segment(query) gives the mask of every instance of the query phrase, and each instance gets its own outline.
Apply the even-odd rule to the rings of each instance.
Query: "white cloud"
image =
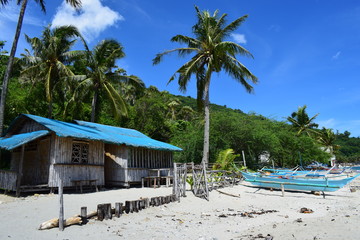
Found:
[[[333,61],[334,60],[338,59],[341,53],[341,51],[339,51],[334,55],[332,57]]]
[[[7,24],[7,22],[10,22],[17,23],[18,21],[20,10],[20,6],[18,6],[14,0],[7,5],[2,8],[0,8],[0,23],[3,24]],[[35,26],[43,26],[44,24],[41,19],[40,19],[32,14],[30,10],[28,9],[25,14],[25,16],[23,22],[25,24],[27,24]]]
[[[337,123],[335,119],[331,118],[330,119],[319,121],[318,120],[319,127],[324,127],[330,129],[334,129],[336,127]]]
[[[64,2],[62,4],[58,9],[54,17],[52,22],[52,26],[71,25],[76,26],[86,39],[90,41],[98,36],[103,31],[107,28],[114,25],[118,21],[124,20],[123,16],[121,16],[118,12],[114,11],[108,7],[103,5],[100,0],[82,0],[82,9],[79,11],[77,11],[73,8]]]
[[[246,38],[245,40],[245,35],[243,34],[238,34],[234,33],[232,34],[231,35],[231,36],[234,40],[236,43],[242,44],[246,44],[247,42]]]

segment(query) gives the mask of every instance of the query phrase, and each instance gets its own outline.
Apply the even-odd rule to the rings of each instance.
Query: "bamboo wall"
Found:
[[[129,148],[128,171],[128,182],[140,182],[143,177],[149,176],[149,172],[148,169],[172,168],[172,152],[168,151],[164,151],[152,150],[144,148]]]
[[[11,191],[15,191],[16,189],[17,176],[17,172],[12,171],[0,170],[0,188],[3,189],[9,190]]]
[[[53,135],[51,145],[50,161],[51,163],[48,183],[49,187],[57,187],[59,183],[59,179],[63,179],[63,186],[74,186],[73,180],[97,180],[97,185],[105,185],[104,172],[104,143],[99,141],[88,141],[89,146],[88,157],[88,162],[83,164],[71,162],[72,156],[72,149],[73,141],[77,141],[76,139],[68,138],[63,138]]]
[[[25,149],[24,156],[22,177],[21,181],[21,185],[35,185],[46,184],[48,183],[49,169],[50,162],[49,161],[50,137],[43,137],[45,138],[38,139],[25,144]],[[13,150],[12,155],[11,166],[11,170],[17,172],[19,168],[19,165],[21,153],[20,147]]]
[[[125,145],[117,146],[119,145],[106,144],[105,147],[105,181],[106,185],[128,186],[128,167],[127,169],[128,161],[128,149]]]
[[[128,167],[131,168],[144,168],[148,169],[165,168],[172,168],[172,159],[173,153],[169,151],[164,151],[152,150],[144,148],[129,148],[129,158]]]

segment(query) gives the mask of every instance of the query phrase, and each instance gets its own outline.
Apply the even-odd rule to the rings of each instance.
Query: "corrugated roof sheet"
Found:
[[[39,130],[41,131],[37,131],[28,133],[18,134],[8,138],[0,138],[0,148],[11,150],[24,144],[41,137],[46,135],[50,133],[49,131],[45,130]]]
[[[158,150],[175,151],[182,151],[182,149],[167,143],[155,140],[135,130],[99,124],[82,121],[76,121],[77,124],[64,122],[33,115],[29,114],[22,114],[25,116],[35,121],[44,126],[51,131],[55,132],[55,134],[61,137],[70,137],[82,139],[103,141],[102,142],[120,145],[123,144],[134,147],[141,147]]]
[[[82,121],[77,120],[76,123],[82,126],[85,126],[90,128],[95,129],[111,137],[112,141],[117,144],[123,144],[135,147],[143,147],[151,149],[163,150],[182,151],[182,149],[167,143],[166,143],[152,139],[149,137],[136,130],[117,127],[88,122]]]

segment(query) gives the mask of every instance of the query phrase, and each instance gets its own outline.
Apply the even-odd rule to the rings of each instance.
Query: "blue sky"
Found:
[[[210,94],[210,102],[241,110],[247,113],[254,112],[276,120],[283,120],[300,106],[307,105],[310,117],[319,113],[316,122],[322,126],[343,132],[347,130],[351,132],[351,136],[360,137],[360,60],[360,2],[356,0],[305,0],[301,1],[289,0],[218,0],[196,1],[184,0],[180,1],[158,0],[83,0],[83,10],[75,13],[61,1],[47,0],[47,12],[45,16],[35,2],[31,0],[28,7],[22,32],[32,37],[40,35],[43,27],[49,24],[57,25],[68,24],[77,25],[91,46],[106,38],[112,38],[121,42],[125,49],[126,57],[117,64],[132,74],[139,76],[148,86],[152,85],[175,94],[196,97],[195,81],[191,81],[186,93],[179,93],[176,81],[167,85],[168,78],[187,60],[173,55],[167,56],[161,64],[153,66],[151,61],[157,53],[180,46],[170,42],[170,38],[178,34],[192,35],[191,28],[196,21],[194,5],[212,12],[217,9],[222,13],[227,13],[229,22],[246,14],[250,16],[238,30],[230,40],[237,41],[254,55],[254,59],[241,57],[237,58],[258,77],[259,83],[254,86],[255,94],[248,94],[243,87],[224,73],[215,74],[212,79]],[[6,40],[8,50],[13,38],[19,8],[13,3],[0,10],[0,40]],[[23,37],[19,43],[17,54],[28,48]]]

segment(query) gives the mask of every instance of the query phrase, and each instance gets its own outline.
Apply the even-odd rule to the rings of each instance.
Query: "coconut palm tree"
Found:
[[[57,90],[66,91],[67,84],[64,84],[66,77],[74,76],[74,74],[67,65],[81,55],[81,51],[70,51],[71,47],[75,44],[77,37],[82,38],[76,27],[72,26],[62,26],[51,29],[48,25],[42,33],[41,39],[36,37],[32,38],[25,35],[26,41],[30,44],[32,51],[26,50],[26,54],[23,54],[23,62],[25,63],[25,67],[21,74],[21,78],[32,82],[35,84],[41,82],[45,87],[45,93],[48,104],[48,117],[52,119],[53,109],[53,104],[54,96],[61,98],[65,95],[63,93],[57,94]],[[64,103],[64,99],[61,99],[60,103]]]
[[[169,103],[166,105],[169,107],[170,111],[171,120],[176,120],[176,109],[181,103],[179,99],[175,98],[173,99],[171,99]]]
[[[316,135],[317,133],[314,129],[318,127],[318,124],[317,124],[313,122],[315,119],[319,114],[317,114],[310,118],[307,113],[306,110],[307,106],[305,105],[301,107],[299,107],[297,111],[292,113],[287,119],[292,125],[297,132],[297,136],[299,136],[304,133],[308,135],[309,136]]]
[[[185,91],[190,80],[191,76],[195,76],[197,81],[197,94],[198,104],[200,107],[204,106],[205,123],[204,128],[204,139],[203,160],[207,165],[209,157],[209,125],[210,127],[209,107],[210,103],[209,98],[209,91],[212,74],[224,71],[234,79],[244,86],[249,93],[253,91],[253,87],[248,82],[257,83],[257,78],[237,59],[237,55],[241,55],[249,57],[253,57],[251,53],[237,43],[225,40],[246,20],[247,15],[240,17],[226,26],[226,20],[227,14],[219,15],[218,9],[211,15],[209,11],[201,11],[195,6],[198,22],[192,27],[195,37],[191,37],[182,35],[176,35],[170,41],[188,45],[185,47],[177,48],[172,50],[166,51],[157,55],[153,60],[153,64],[157,64],[161,62],[164,55],[177,52],[179,56],[183,56],[193,54],[190,60],[180,67],[170,79],[169,83],[177,77],[180,90]]]
[[[92,102],[91,121],[95,123],[97,113],[99,106],[99,96],[106,96],[112,105],[115,117],[126,116],[128,111],[125,101],[121,95],[119,90],[116,89],[116,84],[120,84],[122,82],[132,83],[136,82],[138,85],[142,85],[141,80],[137,77],[132,75],[128,76],[111,70],[118,67],[115,64],[116,60],[126,56],[120,43],[115,40],[103,40],[92,49],[94,50],[86,50],[84,57],[85,65],[87,66],[85,75],[75,77],[80,81],[78,89],[87,91],[92,93]]]
[[[8,85],[14,61],[17,46],[22,26],[24,16],[28,1],[29,0],[17,0],[17,4],[20,5],[21,3],[21,7],[18,20],[14,38],[9,58],[2,85],[2,89],[0,97],[0,136],[2,135],[4,116],[4,112],[6,100]],[[67,3],[76,8],[81,8],[81,0],[66,0]],[[36,0],[34,1],[40,5],[41,9],[44,13],[46,12],[45,1],[43,0]],[[3,6],[7,5],[11,1],[7,0],[0,0],[0,5]]]
[[[320,132],[318,138],[319,143],[324,146],[326,152],[330,152],[328,153],[333,154],[341,147],[339,145],[335,144],[336,138],[336,136],[332,129],[328,129],[323,127]]]

